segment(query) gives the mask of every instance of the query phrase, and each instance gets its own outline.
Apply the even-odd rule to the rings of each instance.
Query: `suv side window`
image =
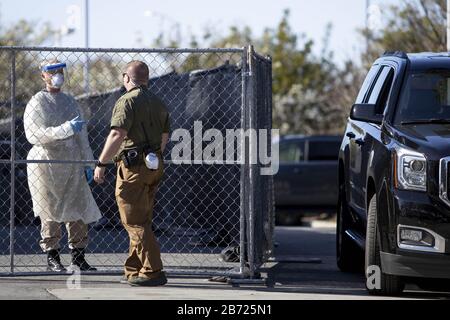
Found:
[[[279,159],[281,162],[296,163],[306,160],[304,158],[304,141],[302,140],[289,140],[287,141],[280,141],[279,144]]]
[[[379,114],[383,114],[386,105],[387,99],[391,86],[393,78],[394,72],[392,68],[387,66],[384,66],[381,71],[370,93],[367,103],[370,104],[378,104],[380,109],[376,111]]]
[[[308,147],[308,161],[338,161],[339,150],[341,145],[341,141],[337,140],[338,141],[311,141],[310,139]]]
[[[363,103],[368,92],[370,88],[370,86],[373,81],[373,80],[378,73],[379,67],[379,65],[373,65],[369,71],[364,81],[356,99],[355,104],[361,104]]]

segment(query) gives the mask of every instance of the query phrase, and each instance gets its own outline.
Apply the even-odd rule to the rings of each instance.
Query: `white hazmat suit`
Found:
[[[93,160],[93,154],[89,144],[86,126],[78,133],[74,133],[69,121],[78,115],[86,120],[86,116],[81,110],[73,97],[62,92],[52,93],[45,91],[40,91],[32,97],[26,107],[24,115],[24,124],[26,137],[33,146],[28,155],[27,160]],[[29,163],[27,167],[29,187],[32,198],[34,214],[46,221],[67,222],[80,220],[86,224],[97,221],[101,216],[99,209],[93,197],[85,176],[84,169],[86,165],[66,163],[62,164]]]

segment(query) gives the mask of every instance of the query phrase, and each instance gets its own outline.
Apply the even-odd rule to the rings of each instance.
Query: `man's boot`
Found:
[[[96,268],[89,265],[85,259],[85,252],[84,248],[76,248],[71,250],[72,260],[71,267],[73,270],[73,267],[77,267],[82,271],[94,271],[98,270]]]
[[[59,251],[55,249],[54,249],[47,251],[47,262],[48,264],[47,269],[48,271],[59,272],[65,272],[66,268],[61,264],[60,258]]]

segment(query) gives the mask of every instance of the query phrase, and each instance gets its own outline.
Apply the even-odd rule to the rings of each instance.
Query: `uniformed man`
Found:
[[[140,61],[132,61],[127,64],[123,77],[123,84],[127,92],[119,98],[114,107],[111,124],[111,130],[108,136],[103,150],[98,160],[94,175],[95,182],[100,183],[104,182],[105,164],[112,159],[116,162],[117,172],[116,189],[115,193],[121,220],[130,237],[130,244],[129,255],[125,262],[124,268],[126,281],[132,286],[151,286],[164,285],[167,281],[162,264],[159,245],[152,230],[152,219],[155,194],[163,175],[163,166],[162,155],[169,136],[169,117],[165,104],[148,90],[149,70],[147,65]],[[147,166],[145,159],[149,154],[154,156],[153,163],[158,162],[156,167]]]

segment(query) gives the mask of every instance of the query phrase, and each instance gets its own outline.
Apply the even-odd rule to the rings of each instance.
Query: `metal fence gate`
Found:
[[[32,96],[43,88],[39,65],[42,60],[54,58],[67,63],[66,81],[61,91],[73,95],[86,117],[89,141],[96,160],[107,137],[114,102],[121,96],[122,73],[127,62],[138,59],[146,62],[150,69],[149,89],[167,104],[171,121],[171,131],[181,128],[187,130],[193,138],[193,155],[208,144],[200,136],[208,129],[216,129],[224,135],[227,130],[268,129],[270,140],[271,118],[271,60],[260,56],[250,47],[235,49],[99,49],[22,47],[0,47],[0,222],[0,274],[27,274],[46,273],[46,257],[39,246],[40,234],[40,219],[34,217],[26,166],[40,161],[26,159],[31,146],[25,135],[23,117],[25,106]],[[271,254],[274,219],[272,176],[259,176],[258,169],[261,165],[238,160],[238,151],[232,151],[233,161],[194,161],[190,163],[174,163],[171,158],[171,148],[179,141],[170,141],[164,156],[165,176],[157,194],[154,212],[154,231],[160,244],[164,266],[170,272],[234,275],[241,277],[252,277]],[[102,185],[91,184],[90,188],[103,216],[100,221],[89,226],[89,243],[86,249],[88,261],[97,267],[99,273],[120,272],[128,252],[129,239],[120,222],[114,195],[115,169],[111,164],[106,173],[106,182]],[[51,159],[39,162],[48,165],[88,164],[93,162],[88,160]],[[70,261],[67,236],[63,227],[63,237],[60,242],[63,264],[68,265]],[[227,258],[219,253],[226,247],[238,248]],[[241,146],[246,144],[244,135]],[[194,145],[198,138],[201,144]]]

